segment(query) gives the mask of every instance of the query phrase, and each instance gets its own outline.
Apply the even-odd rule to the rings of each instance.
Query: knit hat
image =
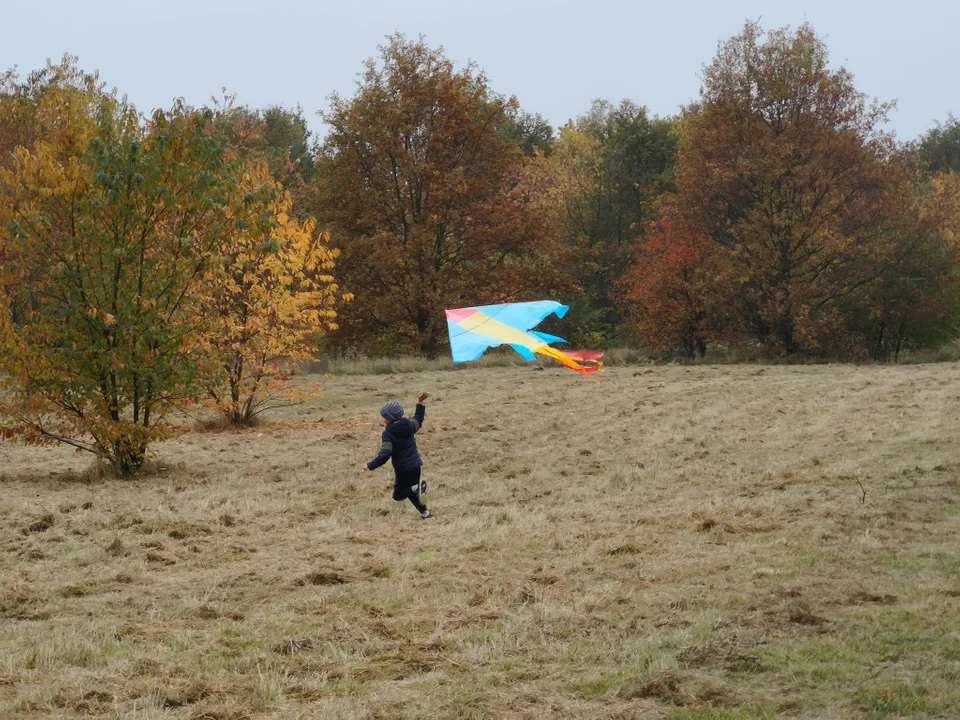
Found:
[[[403,418],[404,412],[402,405],[397,399],[390,400],[381,407],[380,412],[381,416],[391,422],[394,422]]]

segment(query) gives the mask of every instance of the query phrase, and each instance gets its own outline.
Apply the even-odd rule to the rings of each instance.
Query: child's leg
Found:
[[[409,491],[408,498],[419,513],[424,514],[427,510],[424,498],[421,498],[421,469],[417,468],[408,474],[408,485]]]
[[[421,478],[421,470],[419,467],[416,472],[417,483],[411,486],[411,494],[410,498],[420,513],[423,519],[431,519],[435,517],[427,506],[426,491],[426,483]]]
[[[421,501],[420,492],[421,483],[420,480],[421,471],[419,467],[413,470],[397,473],[393,495],[393,499],[400,501],[407,498],[422,515],[428,512],[425,504]]]

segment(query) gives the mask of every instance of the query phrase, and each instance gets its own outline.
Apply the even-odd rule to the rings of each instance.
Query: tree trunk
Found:
[[[794,323],[792,318],[789,314],[785,313],[778,318],[775,327],[775,338],[777,342],[788,355],[796,354],[797,348],[794,332]]]
[[[419,339],[419,349],[422,355],[432,360],[439,356],[439,340],[437,336],[436,329],[428,309],[421,307],[417,313],[417,327]]]
[[[901,321],[897,334],[897,339],[895,351],[894,356],[895,361],[898,361],[903,339],[905,335],[905,322]]]
[[[881,321],[879,329],[878,336],[873,348],[872,357],[876,360],[882,359],[883,351],[883,344],[885,327],[885,323]]]
[[[683,332],[682,339],[682,345],[685,357],[690,360],[695,359],[696,342],[695,331],[688,327],[687,330]]]
[[[124,435],[113,442],[113,455],[108,459],[118,477],[128,477],[141,468],[145,460],[146,452],[146,445],[132,440]]]

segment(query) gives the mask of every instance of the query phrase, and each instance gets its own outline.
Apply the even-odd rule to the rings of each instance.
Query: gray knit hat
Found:
[[[380,415],[392,423],[403,418],[404,414],[403,408],[400,402],[395,399],[391,399],[380,408]]]

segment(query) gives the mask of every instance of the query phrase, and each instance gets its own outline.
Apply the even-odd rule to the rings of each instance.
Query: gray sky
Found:
[[[472,59],[485,70],[495,91],[516,95],[525,110],[540,113],[556,126],[585,112],[593,99],[631,99],[659,115],[672,114],[699,94],[701,67],[712,59],[719,42],[740,31],[746,19],[759,19],[766,28],[810,22],[830,47],[832,62],[853,72],[857,88],[884,101],[898,100],[889,126],[904,141],[920,134],[951,111],[960,115],[960,87],[955,39],[960,22],[960,2],[953,0],[795,0],[784,2],[752,0],[511,0],[339,0],[164,0],[158,3],[133,0],[0,0],[0,18],[4,30],[0,48],[0,71],[17,65],[22,75],[67,52],[78,56],[84,70],[96,70],[145,112],[183,96],[190,104],[204,104],[223,87],[238,95],[238,102],[255,107],[301,104],[314,131],[324,131],[316,111],[325,107],[331,91],[351,96],[364,59],[373,55],[386,35],[398,30],[413,38],[422,32],[430,45],[442,45],[458,67]]]

